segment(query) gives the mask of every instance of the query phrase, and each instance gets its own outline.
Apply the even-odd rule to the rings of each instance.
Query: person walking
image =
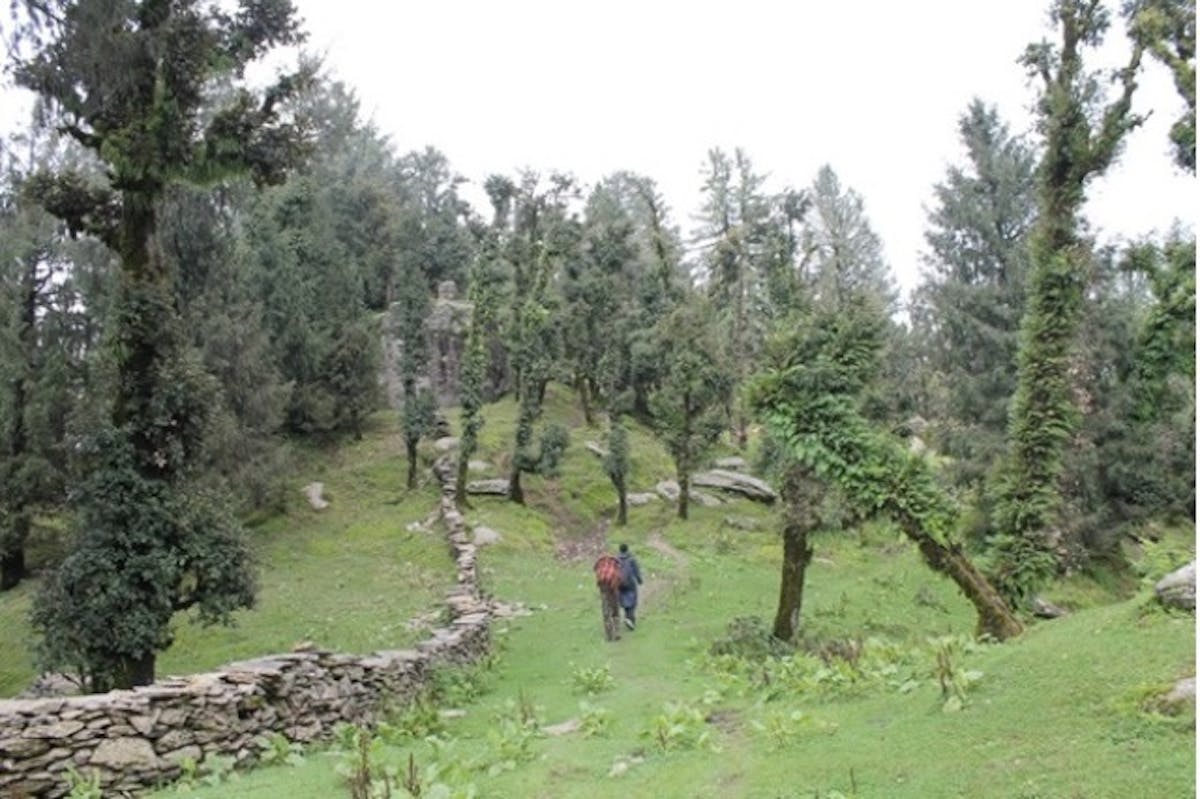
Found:
[[[624,622],[627,628],[632,631],[636,626],[636,612],[638,601],[638,586],[643,583],[637,559],[630,553],[627,543],[620,543],[619,548],[619,556],[621,579],[619,589],[619,603],[624,612]]]
[[[622,571],[620,559],[606,553],[595,561],[593,568],[600,597],[605,640],[612,641],[620,639],[619,626],[620,621],[619,598]]]

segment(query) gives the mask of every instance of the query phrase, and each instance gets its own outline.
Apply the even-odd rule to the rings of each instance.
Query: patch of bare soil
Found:
[[[555,544],[555,554],[557,559],[567,562],[593,561],[607,550],[607,539],[608,519],[601,519],[595,527],[581,535],[574,535],[567,537],[560,534]]]
[[[643,602],[651,601],[668,591],[677,583],[686,581],[689,562],[687,555],[676,548],[659,533],[655,532],[651,534],[647,541],[648,546],[673,561],[674,567],[670,570],[672,574],[664,579],[647,580],[645,586],[639,593],[639,600]]]

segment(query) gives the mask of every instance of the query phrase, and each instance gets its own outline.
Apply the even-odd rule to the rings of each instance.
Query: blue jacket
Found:
[[[628,553],[623,553],[617,556],[621,564],[623,580],[619,592],[620,606],[627,608],[637,607],[637,586],[642,583],[642,578],[636,558]]]

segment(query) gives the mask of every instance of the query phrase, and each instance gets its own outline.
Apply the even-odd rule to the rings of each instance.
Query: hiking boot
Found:
[[[634,621],[629,618],[624,618],[624,622],[627,628],[631,631],[635,629],[635,625]]]

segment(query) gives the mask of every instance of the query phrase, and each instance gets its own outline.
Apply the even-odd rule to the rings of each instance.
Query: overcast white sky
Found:
[[[528,168],[568,170],[588,184],[616,169],[631,169],[656,179],[686,235],[699,200],[700,170],[709,147],[744,147],[758,169],[770,173],[768,188],[808,185],[825,161],[865,199],[867,213],[884,241],[887,258],[905,291],[916,284],[930,189],[961,156],[956,121],[974,94],[997,104],[1015,132],[1030,129],[1033,92],[1016,60],[1028,42],[1048,35],[1045,0],[920,0],[914,3],[753,0],[719,3],[618,0],[596,3],[532,0],[380,3],[375,0],[295,0],[310,32],[309,48],[324,53],[331,73],[356,89],[365,112],[402,152],[431,144],[446,153],[455,169],[477,187],[488,173]],[[1134,106],[1155,111],[1147,126],[1134,134],[1120,164],[1093,187],[1089,215],[1104,231],[1129,235],[1165,229],[1177,215],[1191,223],[1197,198],[1196,181],[1171,166],[1166,132],[1181,106],[1162,67],[1149,63]],[[1109,56],[1121,57],[1128,47],[1116,28],[1109,35]],[[482,191],[467,192],[482,205]]]

